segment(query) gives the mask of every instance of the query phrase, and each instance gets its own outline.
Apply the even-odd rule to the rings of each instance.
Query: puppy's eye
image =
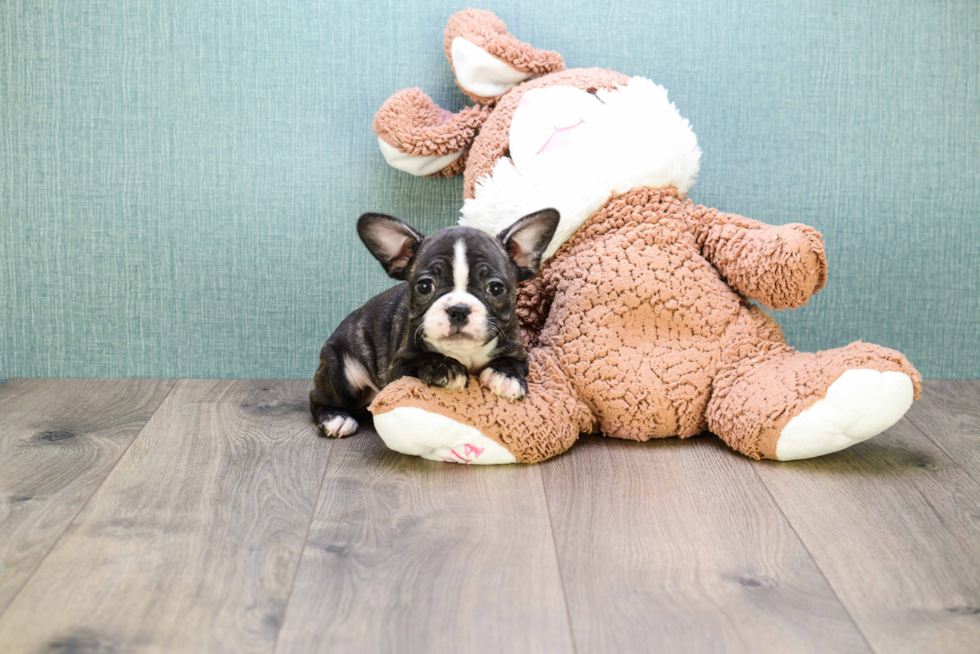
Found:
[[[496,297],[500,296],[505,290],[505,286],[501,283],[496,281],[492,281],[487,285],[486,292],[490,295]]]
[[[424,295],[428,295],[433,291],[434,287],[432,280],[427,278],[424,278],[417,281],[416,285],[416,289],[419,294]]]

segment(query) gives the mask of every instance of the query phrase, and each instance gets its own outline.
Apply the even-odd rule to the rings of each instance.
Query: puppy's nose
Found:
[[[471,312],[471,308],[467,305],[463,304],[456,304],[446,308],[446,312],[451,324],[457,327],[461,327],[467,322],[468,316]]]

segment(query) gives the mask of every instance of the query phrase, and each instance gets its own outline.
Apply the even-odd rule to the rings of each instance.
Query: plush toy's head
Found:
[[[686,194],[696,178],[701,154],[694,133],[667,97],[666,90],[647,79],[596,68],[566,69],[559,54],[536,49],[510,36],[503,22],[490,12],[468,9],[451,16],[445,31],[444,46],[460,89],[479,104],[454,114],[439,108],[418,87],[401,91],[388,98],[375,117],[374,129],[384,156],[391,166],[412,174],[451,176],[464,172],[464,204],[460,222],[495,234],[521,216],[548,207],[558,208],[562,221],[545,256],[551,256],[611,195],[639,187],[674,186]]]

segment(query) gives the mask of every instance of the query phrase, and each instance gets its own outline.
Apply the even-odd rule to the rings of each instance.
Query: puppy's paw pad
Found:
[[[522,401],[526,396],[526,389],[520,380],[497,371],[492,368],[485,368],[481,373],[480,380],[483,385],[496,395],[512,401]]]
[[[457,371],[450,370],[444,387],[449,390],[460,390],[466,387],[468,380],[468,374],[463,374]]]
[[[428,385],[444,388],[448,390],[459,390],[467,386],[469,379],[468,370],[461,364],[453,365],[453,363],[436,362],[422,368],[419,373],[420,379]]]
[[[358,428],[358,423],[352,417],[339,415],[324,422],[320,426],[323,431],[325,436],[336,438],[344,437],[355,433]]]

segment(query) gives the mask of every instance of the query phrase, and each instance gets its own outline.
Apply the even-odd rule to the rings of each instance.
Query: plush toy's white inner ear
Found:
[[[432,175],[445,168],[461,156],[462,151],[440,156],[412,156],[398,150],[386,142],[382,138],[378,137],[379,146],[384,157],[388,164],[397,169],[410,174],[418,176]]]
[[[451,48],[452,62],[459,85],[467,92],[481,97],[495,97],[502,94],[518,83],[528,78],[530,74],[519,71],[488,53],[473,43],[461,37],[457,37],[452,40]]]

